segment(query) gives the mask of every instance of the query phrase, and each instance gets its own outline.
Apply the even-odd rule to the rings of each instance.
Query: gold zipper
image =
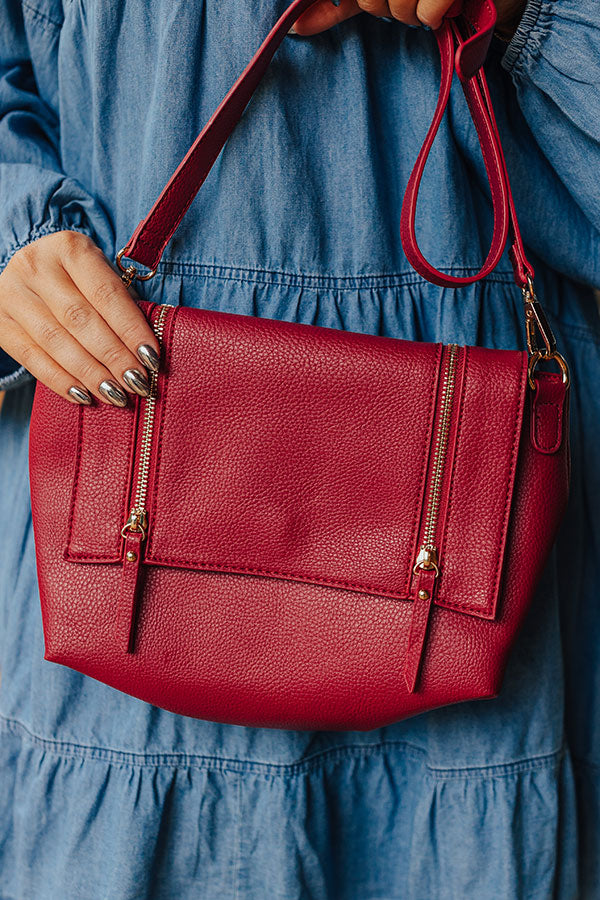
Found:
[[[151,460],[151,454],[156,408],[158,373],[150,371],[150,393],[145,400],[141,438],[139,444],[139,460],[136,483],[132,506],[128,518],[120,532],[126,539],[128,532],[141,532],[143,541],[146,537],[148,529],[147,495]],[[164,329],[166,314],[174,306],[166,304],[161,306],[153,328],[160,347]]]
[[[433,570],[436,578],[439,574],[438,549],[435,542],[441,500],[443,479],[449,439],[455,384],[458,349],[457,344],[448,344],[440,400],[440,412],[435,439],[428,496],[422,540],[413,570],[416,575],[422,570]]]

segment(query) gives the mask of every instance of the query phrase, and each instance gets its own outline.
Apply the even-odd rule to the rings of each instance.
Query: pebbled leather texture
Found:
[[[234,724],[295,729],[373,729],[437,706],[497,695],[512,642],[528,609],[567,502],[569,476],[568,389],[558,374],[537,372],[535,393],[528,388],[526,354],[515,351],[446,347],[198,309],[179,308],[166,312],[149,466],[147,536],[120,533],[133,502],[139,471],[144,402],[137,396],[126,409],[75,406],[37,384],[30,429],[30,484],[46,657],[175,713]],[[483,65],[496,15],[491,0],[471,0],[453,9],[436,35],[443,65],[440,93],[433,121],[409,182],[402,211],[401,236],[409,262],[428,280],[456,287],[482,277],[496,265],[510,234],[515,281],[525,287],[534,271],[525,257]],[[418,250],[415,229],[417,194],[426,159],[445,109],[455,68],[460,78],[482,147],[492,191],[494,232],[489,255],[477,276],[457,279],[433,269]],[[293,0],[211,119],[126,247],[129,258],[154,268],[293,21],[315,0]],[[426,545],[432,497],[435,501],[439,574],[414,566],[419,549]],[[449,359],[455,360],[452,404],[445,405]],[[436,478],[441,433],[445,463]],[[158,307],[139,302],[151,322]]]
[[[565,419],[567,412],[564,400],[564,390],[559,379],[546,373],[538,372],[535,380],[536,388],[531,397],[532,408],[530,437],[533,444],[539,452],[553,454],[559,449],[566,426]]]
[[[47,659],[65,664],[147,701],[179,713],[223,722],[280,728],[371,729],[435,706],[497,694],[511,641],[524,616],[566,503],[568,478],[566,414],[562,416],[560,445],[551,453],[538,451],[530,439],[526,356],[519,352],[460,347],[448,451],[440,573],[432,605],[415,604],[416,586],[412,568],[420,538],[435,433],[440,414],[441,346],[224,313],[181,308],[167,312],[148,503],[150,525],[141,565],[123,563],[127,547],[119,533],[130,507],[140,399],[123,411],[102,405],[76,408],[38,383],[31,424],[30,459],[33,517]],[[552,405],[565,404],[566,390],[558,375],[544,375]],[[555,411],[548,402],[539,408],[541,434],[556,433]],[[137,602],[128,587],[139,576]],[[140,303],[148,317],[156,306]]]

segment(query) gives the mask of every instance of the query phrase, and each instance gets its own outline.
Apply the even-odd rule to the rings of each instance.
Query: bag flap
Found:
[[[412,342],[224,313],[180,308],[168,312],[155,418],[148,504],[150,523],[145,549],[145,563],[297,580],[398,598],[408,598],[426,503],[428,473],[438,417],[442,345]],[[452,410],[456,438],[447,464],[450,474],[438,596],[438,603],[486,618],[494,615],[512,496],[525,388],[524,354],[461,347],[460,377]],[[128,516],[140,427],[133,410],[113,410],[101,405],[80,410],[80,437],[67,558],[80,562],[119,561],[122,553],[121,528]]]

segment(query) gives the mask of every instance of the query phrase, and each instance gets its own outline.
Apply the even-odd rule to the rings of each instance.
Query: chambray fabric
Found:
[[[510,662],[500,698],[440,709],[385,728],[363,733],[281,731],[214,724],[172,715],[44,659],[30,513],[27,450],[33,380],[4,354],[2,384],[8,391],[0,419],[0,900],[185,900],[235,898],[247,900],[491,900],[600,898],[600,605],[598,563],[600,551],[600,324],[590,287],[600,284],[600,4],[595,0],[531,0],[511,45],[494,42],[487,68],[525,240],[537,270],[537,287],[573,372],[572,423],[573,483],[569,512]],[[316,37],[288,37],[166,253],[156,278],[138,288],[149,299],[414,339],[522,348],[521,300],[506,258],[484,284],[454,291],[432,286],[410,270],[397,234],[402,194],[434,107],[440,70],[432,34],[362,15]],[[112,260],[284,6],[286,0],[102,0],[0,0],[0,268],[20,246],[54,230],[75,229],[90,234]],[[472,272],[486,252],[492,222],[484,168],[460,88],[457,83],[428,167],[419,205],[419,233],[426,256],[449,272]]]

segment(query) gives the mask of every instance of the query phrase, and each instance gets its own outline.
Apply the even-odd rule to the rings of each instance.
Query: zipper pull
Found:
[[[438,555],[437,548],[431,544],[423,544],[419,550],[413,571],[415,575],[419,575],[421,570],[433,570],[436,578],[439,573]]]
[[[129,653],[133,652],[135,635],[135,624],[141,569],[143,542],[145,538],[145,531],[141,528],[137,530],[128,530],[125,535],[125,540],[120,587],[117,626],[117,632],[118,644],[123,647],[124,651]]]
[[[131,532],[139,532],[142,536],[141,540],[145,540],[148,526],[148,516],[147,512],[143,507],[134,507],[130,510],[129,517],[121,530],[121,534],[125,539]]]
[[[403,673],[408,691],[412,693],[416,688],[425,645],[425,641],[436,583],[439,572],[437,549],[434,545],[423,545],[419,550],[413,571],[416,577],[414,583],[414,595],[410,628],[408,642],[403,665]]]

